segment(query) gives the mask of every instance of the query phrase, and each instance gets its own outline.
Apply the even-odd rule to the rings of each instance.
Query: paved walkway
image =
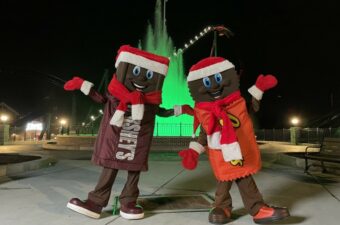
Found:
[[[104,225],[149,225],[153,224],[158,225],[208,224],[208,212],[193,212],[171,213],[147,214],[145,219],[136,221],[127,221],[118,216],[111,215],[112,206],[106,207],[103,216],[99,219],[92,219],[76,213],[66,208],[67,201],[73,197],[86,198],[88,192],[93,189],[97,181],[101,168],[92,165],[88,159],[75,160],[62,157],[55,166],[20,174],[14,177],[3,177],[0,181],[0,225],[7,225],[74,225],[78,224],[87,225],[93,224]],[[277,224],[337,225],[340,220],[340,175],[314,173],[314,177],[304,174],[303,169],[279,165],[265,161],[262,171],[254,176],[258,186],[267,202],[274,205],[289,207],[292,217]],[[139,186],[142,195],[157,194],[189,194],[206,193],[213,196],[216,182],[207,160],[202,158],[197,169],[193,171],[186,171],[181,168],[181,163],[174,157],[158,157],[154,152],[149,163],[149,171],[142,174]],[[236,185],[234,185],[231,191],[233,197],[235,218],[231,224],[253,224],[252,219],[244,210]],[[110,202],[113,202],[113,197],[119,194],[125,182],[126,172],[120,171],[115,182]]]

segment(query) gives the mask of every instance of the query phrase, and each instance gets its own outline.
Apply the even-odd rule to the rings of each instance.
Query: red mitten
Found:
[[[256,83],[255,85],[263,92],[276,86],[278,81],[277,80],[273,75],[268,75],[264,76],[262,73],[261,75],[259,75],[256,81]]]
[[[174,108],[174,115],[177,116],[184,114],[187,114],[192,116],[194,115],[194,111],[192,107],[189,105],[175,105]]]
[[[196,168],[198,161],[199,154],[194,150],[192,149],[187,149],[179,152],[179,156],[182,157],[182,165],[185,169],[192,170]]]
[[[258,100],[258,101],[262,99],[263,93],[267,90],[276,86],[277,84],[277,79],[272,75],[268,75],[264,76],[262,73],[261,75],[259,75],[256,81],[255,85],[248,89],[248,91],[254,98]]]
[[[81,87],[84,81],[85,80],[79,77],[73,77],[73,79],[66,82],[64,86],[64,89],[68,91],[78,90],[82,88]]]

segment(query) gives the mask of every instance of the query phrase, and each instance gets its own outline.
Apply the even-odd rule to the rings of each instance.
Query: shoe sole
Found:
[[[120,211],[120,216],[124,218],[125,219],[131,220],[135,220],[144,218],[144,213],[138,214],[129,214],[122,211]]]
[[[223,221],[210,221],[209,219],[209,223],[217,225],[226,224],[231,222],[233,220]]]
[[[226,224],[231,222],[233,220],[229,219],[218,219],[214,218],[213,220],[213,218],[209,218],[209,222],[212,224],[216,224],[217,225],[222,224]]]
[[[96,213],[81,207],[76,205],[69,202],[67,205],[67,209],[68,208],[74,211],[87,216],[93,218],[97,219],[100,218],[100,214]]]
[[[259,224],[270,224],[270,223],[286,219],[287,218],[291,215],[287,214],[283,216],[271,217],[273,218],[262,219],[254,220],[253,219],[254,223]]]

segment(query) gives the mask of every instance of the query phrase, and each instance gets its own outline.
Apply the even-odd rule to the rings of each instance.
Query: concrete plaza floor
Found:
[[[88,192],[94,188],[100,173],[101,168],[91,164],[88,158],[89,153],[80,153],[84,156],[76,156],[77,152],[70,152],[65,155],[59,155],[57,163],[52,166],[7,177],[0,177],[0,225],[74,225],[78,224],[87,225],[93,224],[104,225],[157,225],[208,224],[208,212],[187,212],[147,214],[144,220],[128,221],[118,216],[111,215],[112,206],[108,205],[100,219],[92,219],[69,210],[66,206],[69,199],[73,197],[86,198]],[[268,204],[280,206],[286,206],[290,209],[291,217],[275,224],[339,225],[340,217],[340,176],[335,174],[322,174],[318,172],[312,172],[313,176],[304,173],[302,168],[293,167],[277,164],[270,161],[266,155],[262,170],[254,176],[258,186]],[[202,157],[196,170],[192,171],[183,170],[178,157],[172,155],[166,156],[162,153],[151,153],[148,172],[142,173],[139,185],[141,195],[160,194],[191,194],[204,193],[214,196],[216,182],[206,158]],[[231,189],[233,201],[235,220],[228,224],[254,224],[251,217],[245,212],[236,184]],[[120,170],[113,188],[110,203],[113,203],[113,198],[119,194],[125,182],[126,172]],[[7,152],[15,152],[15,149],[21,148],[25,153],[40,152],[38,144],[33,147],[8,147]],[[1,146],[0,151],[7,147]],[[52,154],[44,152],[45,156]]]

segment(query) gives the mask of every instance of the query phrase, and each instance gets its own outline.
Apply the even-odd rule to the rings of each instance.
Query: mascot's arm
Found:
[[[260,107],[260,100],[261,100],[264,93],[266,91],[276,86],[278,82],[275,76],[269,74],[267,75],[260,74],[258,77],[255,84],[253,86],[248,89],[248,91],[252,96],[251,105],[251,109],[255,112],[259,111]]]
[[[207,135],[205,131],[202,127],[202,125],[200,128],[200,132],[198,137],[197,142],[203,146],[207,146]]]
[[[79,90],[90,97],[93,100],[98,103],[104,103],[108,100],[106,98],[99,93],[93,88],[94,84],[79,77],[76,76],[71,79],[64,84],[64,90],[68,91]]]
[[[260,74],[262,75],[259,75],[256,81],[255,85],[254,85],[248,89],[248,91],[253,97],[259,101],[261,100],[264,92],[276,86],[278,81],[277,80],[275,76],[268,74],[270,75],[266,75]]]
[[[257,112],[260,110],[260,100],[255,99],[257,98],[252,97],[251,102],[251,107],[250,107],[253,111],[254,112],[256,113]]]
[[[194,115],[194,111],[192,107],[190,105],[184,104],[186,105],[176,105],[173,107],[174,113],[175,116],[179,116],[185,114],[193,116]]]
[[[197,167],[199,155],[203,153],[205,151],[205,147],[207,144],[207,137],[202,127],[200,133],[200,134],[197,140],[198,141],[191,141],[188,149],[181,150],[179,153],[179,156],[182,157],[182,165],[185,169],[192,170],[196,168]]]
[[[176,116],[182,115],[184,114],[193,115],[193,109],[188,105],[176,105],[172,108],[174,109],[167,109],[160,107],[159,108],[156,114],[161,117],[165,117]]]
[[[98,103],[105,104],[107,102],[107,98],[98,92],[93,88],[91,88],[89,95],[90,98],[94,101]]]
[[[159,107],[157,112],[156,114],[161,117],[169,117],[174,115],[174,109],[167,109],[160,107]]]

